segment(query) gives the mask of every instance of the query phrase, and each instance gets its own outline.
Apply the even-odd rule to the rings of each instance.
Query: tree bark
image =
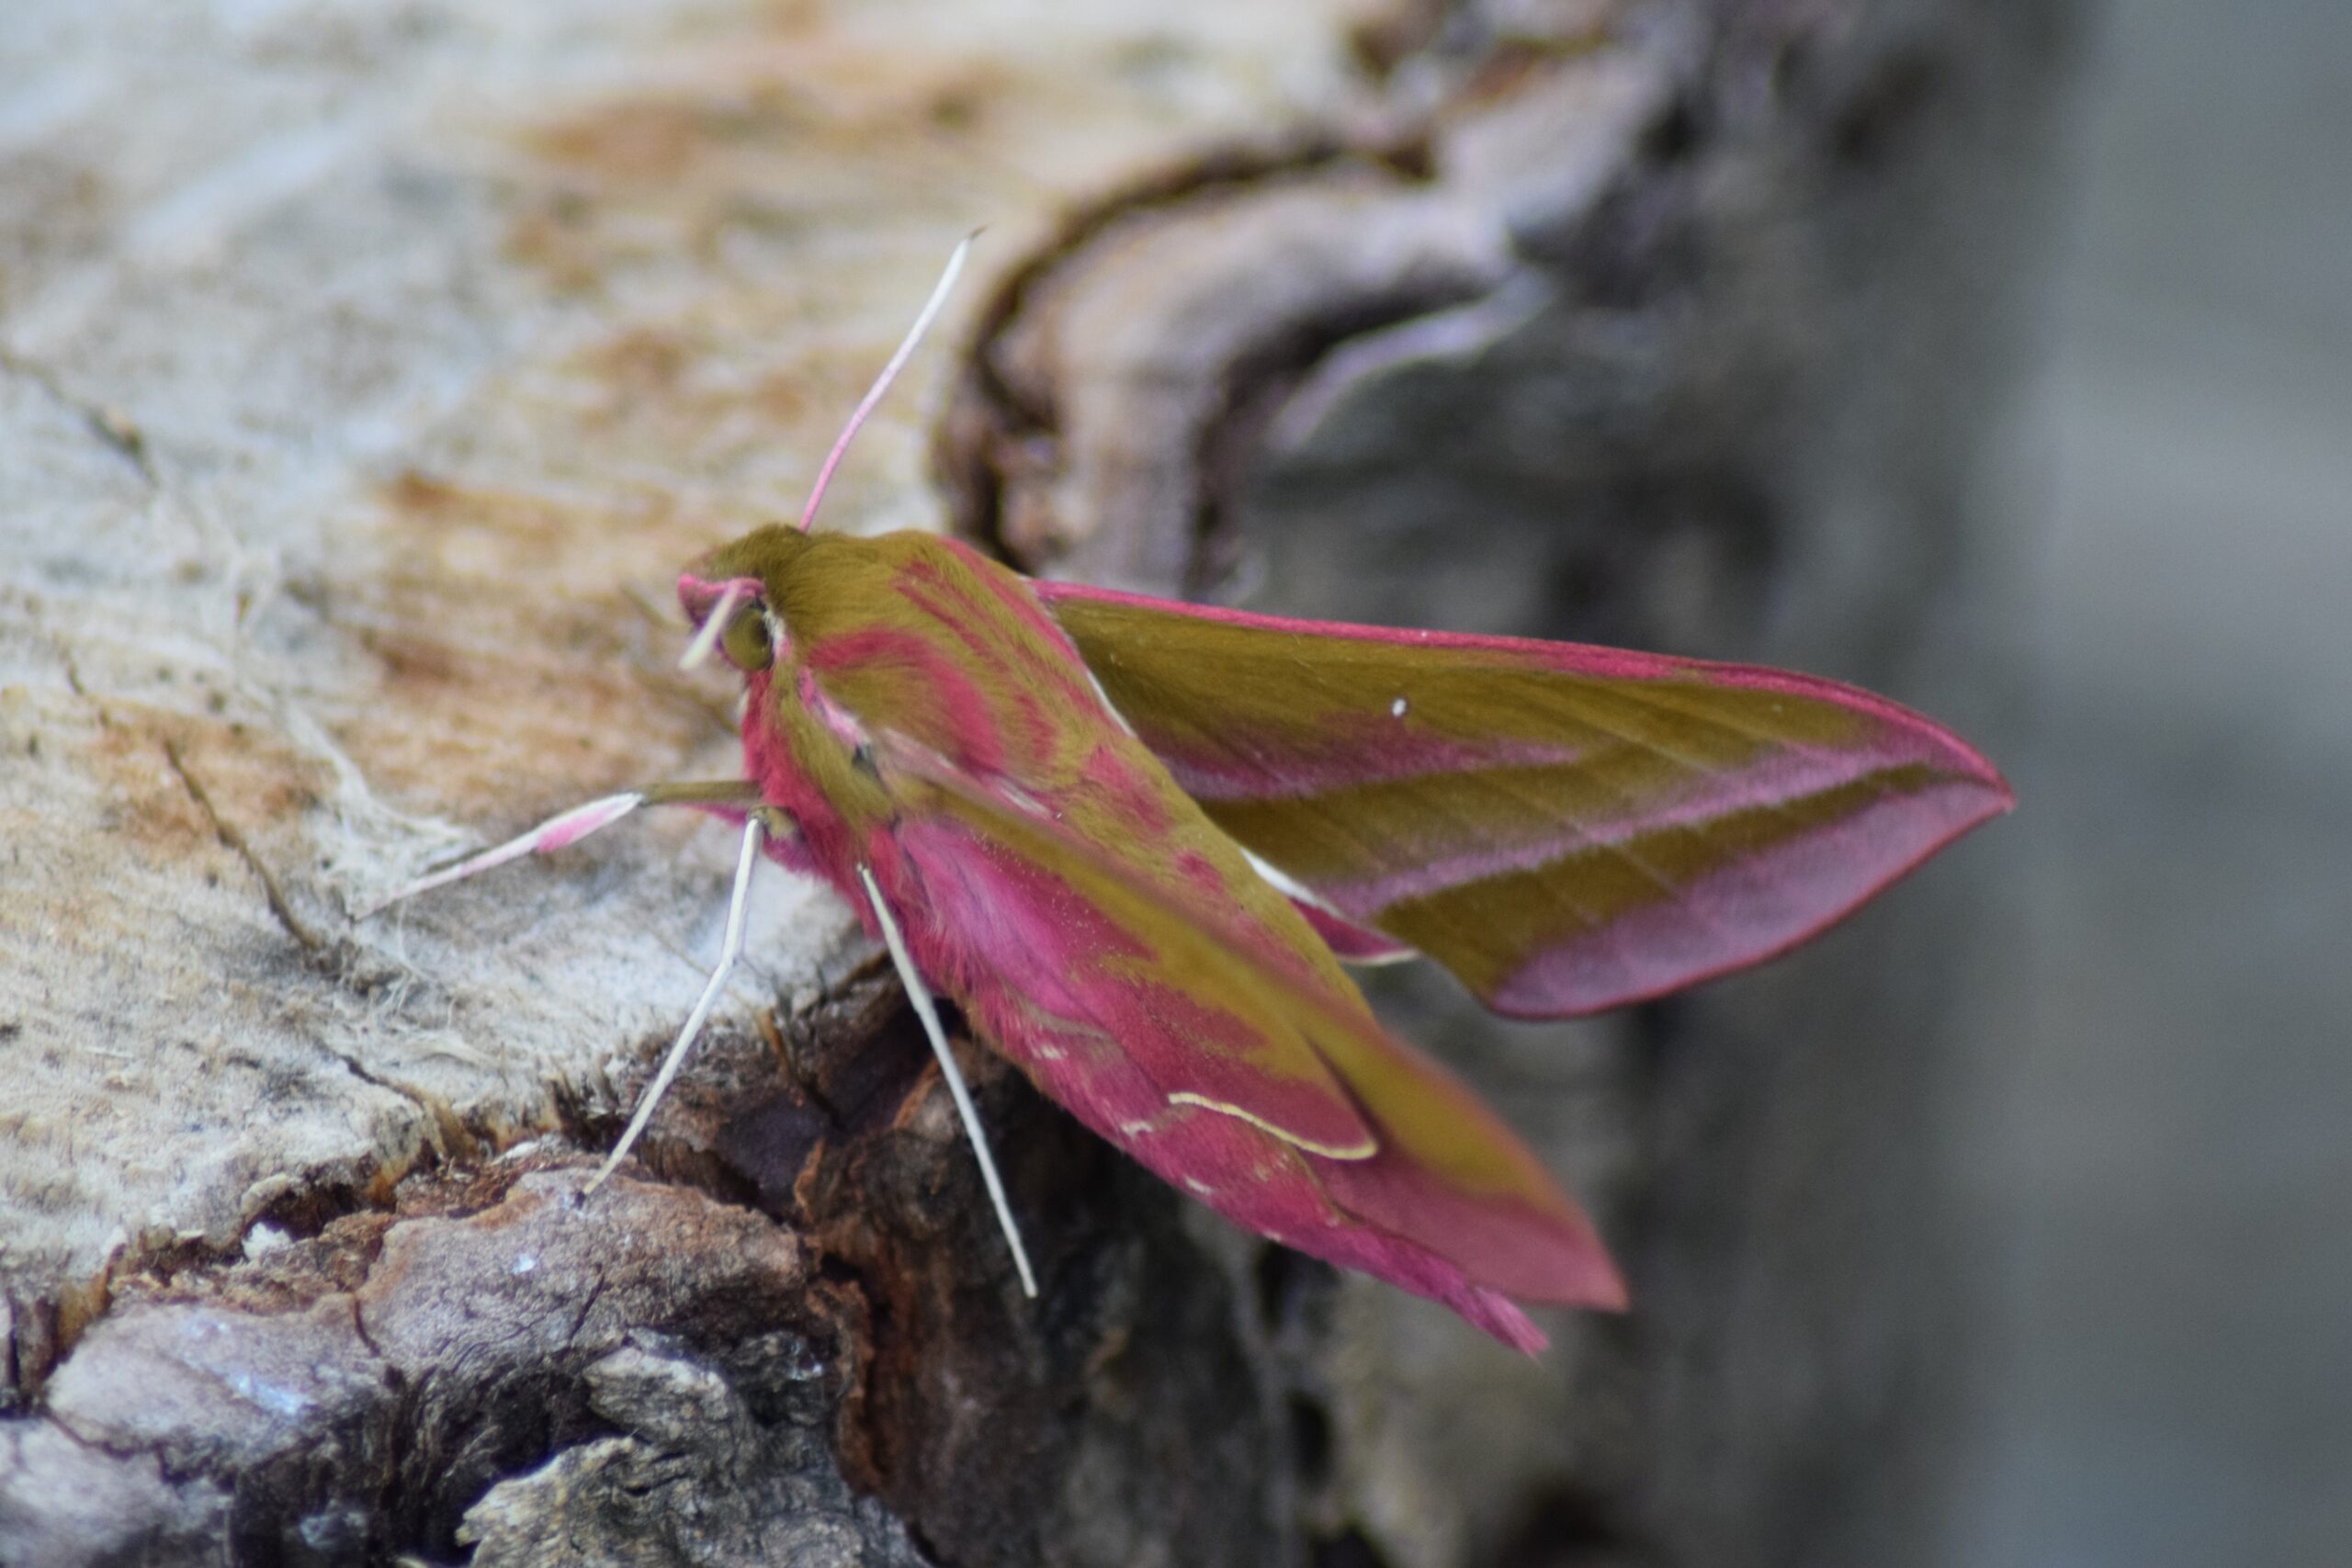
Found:
[[[1958,1296],[1933,1175],[1943,932],[1970,918],[1964,865],[1766,972],[1577,1027],[1501,1026],[1426,976],[1385,978],[1375,1000],[1485,1088],[1597,1210],[1635,1282],[1628,1318],[1551,1314],[1545,1359],[1511,1357],[1430,1305],[1238,1235],[1103,1148],[980,1048],[964,1050],[1046,1286],[1022,1300],[945,1096],[894,985],[830,895],[763,883],[752,966],[627,1175],[581,1191],[715,953],[729,845],[688,822],[635,826],[362,925],[348,911],[448,851],[622,784],[731,770],[724,685],[676,674],[661,574],[757,520],[794,513],[818,457],[958,234],[991,225],[931,374],[880,417],[833,494],[831,526],[956,525],[1030,570],[1281,609],[1775,659],[1916,694],[1977,524],[1973,480],[2015,347],[2070,8],[1906,0],[1203,5],[1043,13],[1002,0],[823,6],[535,1],[475,15],[416,0],[390,6],[33,6],[0,44],[0,811],[8,864],[1,909],[0,1561],[969,1563],[1807,1564],[1928,1560]]]

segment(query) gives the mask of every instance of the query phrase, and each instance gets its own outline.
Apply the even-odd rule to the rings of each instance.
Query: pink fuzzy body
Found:
[[[1532,1351],[1544,1341],[1516,1301],[1621,1306],[1624,1289],[1588,1222],[1506,1126],[1448,1074],[1382,1030],[1338,960],[1430,955],[1498,1011],[1555,1017],[1653,995],[1767,956],[1816,931],[2010,799],[1990,765],[1941,728],[1883,699],[1803,675],[1566,645],[1279,620],[1024,580],[954,542],[911,534],[861,539],[766,529],[727,547],[680,583],[690,615],[741,602],[778,640],[724,645],[747,659],[746,775],[798,829],[770,853],[831,881],[873,929],[860,869],[869,869],[925,981],[1050,1097],[1153,1171],[1250,1230],[1443,1303],[1503,1342]]]
[[[786,855],[831,882],[871,928],[858,867],[869,867],[926,981],[1057,1103],[1164,1179],[1248,1229],[1442,1302],[1506,1343],[1532,1351],[1544,1338],[1510,1298],[1614,1306],[1623,1288],[1588,1223],[1502,1127],[1439,1069],[1385,1034],[1313,926],[1266,882],[1102,704],[1074,649],[1012,575],[945,541],[905,536],[885,541],[813,538],[765,571],[765,599],[785,626],[773,668],[751,671],[743,731],[746,773],[799,829]],[[1453,1175],[1432,1165],[1376,1107],[1408,1100],[1462,1104],[1464,1140],[1510,1145],[1504,1160],[1481,1151]]]

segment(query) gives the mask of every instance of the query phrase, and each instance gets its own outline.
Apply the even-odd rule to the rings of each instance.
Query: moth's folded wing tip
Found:
[[[1987,756],[1951,728],[1928,717],[1905,710],[1953,778],[1981,788],[1996,804],[1987,815],[1996,815],[2015,806],[2015,793],[2008,780]]]
[[[1630,1311],[1631,1299],[1623,1276],[1595,1237],[1577,1247],[1556,1290],[1516,1292],[1518,1299],[1494,1287],[1475,1283],[1461,1296],[1445,1303],[1473,1325],[1510,1348],[1534,1358],[1548,1347],[1549,1338],[1528,1316],[1521,1303],[1617,1314]]]
[[[1534,948],[1519,966],[1475,991],[1482,1004],[1502,1017],[1535,1021],[1581,1017],[1646,1002],[1771,961],[1839,924],[1972,831],[2014,808],[2015,794],[1988,763],[1983,775],[1955,773],[1916,793],[1883,795],[1871,803],[1875,836],[1837,863],[1838,877],[1820,877],[1804,871],[1783,878],[1772,869],[1773,851],[1749,858],[1745,874],[1777,885],[1784,906],[1710,946],[1690,940],[1714,923],[1698,919],[1673,941],[1655,940],[1639,947],[1647,962],[1627,964],[1621,942],[1586,932],[1577,940]],[[1694,888],[1657,906],[1662,915],[1683,908]],[[1802,856],[1806,846],[1794,842],[1784,848]]]
[[[1469,1323],[1508,1347],[1533,1358],[1549,1347],[1549,1337],[1529,1316],[1524,1305],[1536,1304],[1614,1313],[1627,1312],[1630,1304],[1623,1280],[1604,1255],[1600,1258],[1600,1274],[1565,1300],[1525,1296],[1517,1299],[1490,1286],[1474,1285],[1444,1303]]]
[[[1506,1346],[1534,1359],[1550,1346],[1549,1338],[1511,1299],[1493,1291],[1475,1287],[1464,1299],[1445,1303],[1468,1323]]]
[[[1625,1278],[1599,1235],[1580,1209],[1571,1205],[1564,1214],[1551,1217],[1541,1237],[1531,1238],[1524,1255],[1515,1260],[1511,1280],[1493,1285],[1521,1299],[1544,1304],[1620,1314],[1629,1309],[1631,1299]]]
[[[2015,789],[2000,772],[1987,764],[1984,773],[1971,776],[1984,800],[1980,812],[1967,822],[1962,831],[2014,810],[2018,803]]]
[[[1558,1303],[1589,1310],[1621,1314],[1630,1311],[1633,1304],[1631,1291],[1623,1275],[1609,1254],[1596,1242],[1593,1247],[1590,1274],[1581,1282],[1577,1298]]]

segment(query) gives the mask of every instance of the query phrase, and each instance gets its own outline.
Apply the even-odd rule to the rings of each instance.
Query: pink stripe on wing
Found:
[[[1848,818],[1724,864],[1655,906],[1623,913],[1588,937],[1566,941],[1543,950],[1498,987],[1487,1003],[1504,1015],[1534,1019],[1572,1016],[1647,999],[1773,957],[1834,924],[1969,829],[2007,808],[2008,800],[1970,782],[1875,802]]]

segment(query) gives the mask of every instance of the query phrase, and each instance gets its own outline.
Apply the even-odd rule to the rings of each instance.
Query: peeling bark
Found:
[[[2070,7],[1922,0],[1304,6],[1105,6],[1048,20],[1016,4],[525,3],[481,15],[415,4],[122,11],[82,32],[60,3],[0,53],[0,1562],[1266,1564],[1875,1563],[1928,1556],[1955,1299],[1931,1172],[1940,925],[1966,919],[1970,879],[1945,871],[1791,963],[1628,1016],[1553,1030],[1497,1025],[1427,976],[1385,978],[1375,999],[1483,1086],[1599,1211],[1638,1293],[1629,1319],[1551,1314],[1555,1351],[1529,1364],[1425,1304],[1239,1235],[1099,1145],[981,1048],[963,1051],[1046,1288],[1024,1303],[914,1021],[831,897],[770,885],[757,905],[752,970],[655,1122],[636,1172],[580,1195],[715,948],[728,845],[684,822],[629,828],[364,926],[346,911],[450,850],[618,785],[727,771],[726,692],[676,673],[661,574],[750,523],[791,512],[831,432],[958,233],[991,224],[940,398],[884,414],[835,495],[836,526],[932,525],[945,518],[1033,570],[1314,614],[1553,635],[1797,663],[1917,695],[2009,357]]]

